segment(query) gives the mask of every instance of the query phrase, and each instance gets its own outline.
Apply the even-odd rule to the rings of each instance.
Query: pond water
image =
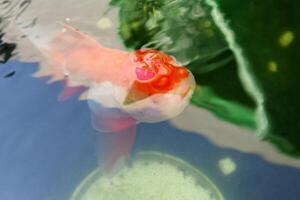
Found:
[[[11,200],[63,200],[120,199],[124,200],[149,199],[174,200],[178,199],[233,200],[278,200],[284,199],[297,200],[300,195],[300,160],[280,152],[272,145],[256,136],[253,130],[223,120],[213,115],[207,107],[188,105],[182,113],[171,117],[163,115],[166,119],[155,123],[132,123],[127,127],[128,117],[123,115],[123,111],[132,114],[130,109],[114,113],[101,108],[99,113],[106,113],[102,119],[109,115],[117,116],[120,129],[116,129],[103,125],[102,121],[94,123],[92,114],[95,110],[90,101],[79,101],[79,92],[64,101],[59,101],[58,97],[65,84],[62,80],[48,84],[45,77],[36,78],[32,76],[46,62],[43,58],[43,49],[51,38],[51,34],[62,29],[56,22],[63,22],[87,33],[105,47],[128,51],[118,33],[121,20],[118,8],[109,6],[109,0],[91,0],[83,2],[74,0],[58,1],[25,0],[21,1],[2,1],[0,9],[2,40],[0,51],[0,119],[0,199]],[[225,40],[217,33],[210,43],[205,43],[209,53],[201,58],[206,65],[203,71],[213,70],[232,60],[232,53],[228,52]],[[184,44],[178,42],[173,49],[159,48],[177,58],[182,62],[193,65],[194,60],[201,59],[195,55],[177,51]],[[209,56],[218,57],[216,64],[211,65]],[[202,16],[204,11],[194,11]],[[145,112],[143,116],[148,119],[146,115],[152,112]],[[108,171],[106,165],[111,160]],[[174,9],[170,0],[170,9]],[[160,107],[169,107],[168,103]],[[100,94],[107,92],[101,89]],[[207,15],[206,20],[212,19]]]

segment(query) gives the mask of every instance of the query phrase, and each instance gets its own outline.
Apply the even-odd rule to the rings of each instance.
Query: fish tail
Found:
[[[134,143],[136,135],[136,125],[128,128],[124,130],[121,130],[117,132],[98,132],[97,146],[98,156],[99,165],[105,175],[113,175],[115,174],[126,165]]]
[[[99,164],[105,174],[112,175],[117,173],[126,163],[130,154],[135,140],[136,134],[136,127],[137,122],[130,116],[126,113],[118,109],[110,108],[104,108],[99,104],[93,101],[89,101],[89,106],[92,110],[92,123],[94,128],[98,131],[97,136],[97,150],[99,158]]]

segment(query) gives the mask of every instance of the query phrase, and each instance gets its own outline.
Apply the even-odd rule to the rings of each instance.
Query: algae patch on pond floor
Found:
[[[172,156],[154,152],[149,152],[145,153],[139,153],[132,163],[131,167],[126,167],[113,177],[109,178],[103,175],[98,168],[90,174],[78,187],[75,191],[71,199],[72,200],[142,200],[151,200],[155,199],[160,200],[192,200],[196,199],[207,200],[223,200],[223,197],[215,185],[201,172],[184,161]]]

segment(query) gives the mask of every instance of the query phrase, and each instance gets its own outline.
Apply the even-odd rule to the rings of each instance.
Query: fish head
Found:
[[[135,79],[132,84],[126,99],[125,98],[124,104],[129,104],[149,97],[156,94],[160,94],[171,93],[179,95],[183,98],[188,94],[194,89],[195,85],[194,79],[192,74],[187,68],[180,65],[175,61],[175,59],[159,50],[145,49],[141,50],[134,51],[135,73]]]
[[[192,93],[195,87],[195,81],[191,72],[186,68],[177,63],[174,58],[158,50],[146,49],[134,51],[135,78],[123,103],[126,110],[130,110],[130,113],[139,120],[145,122],[158,122],[172,117],[180,113],[187,104]]]

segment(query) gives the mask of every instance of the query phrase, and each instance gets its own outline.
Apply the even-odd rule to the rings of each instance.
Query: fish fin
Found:
[[[126,129],[115,132],[107,133],[103,133],[104,137],[102,137],[102,142],[103,142],[101,146],[99,146],[101,152],[102,150],[102,163],[100,158],[100,160],[99,160],[103,167],[103,170],[106,172],[114,173],[127,163],[125,162],[127,161],[134,143],[136,135],[136,125],[135,125]]]
[[[94,128],[98,131],[98,146],[97,144],[99,159],[99,163],[104,173],[109,174],[107,175],[115,174],[126,162],[130,153],[135,140],[136,132],[136,126],[137,122],[130,116],[119,109],[107,108],[102,107],[101,105],[93,101],[89,101],[89,106],[92,110],[92,124]]]
[[[76,94],[85,92],[88,86],[94,81],[91,76],[95,77],[93,73],[89,73],[87,69],[89,66],[90,60],[96,60],[98,53],[102,51],[102,46],[95,40],[91,37],[66,24],[58,23],[59,25],[63,27],[63,30],[52,34],[52,39],[48,43],[46,47],[41,48],[41,51],[44,56],[39,65],[39,69],[32,76],[36,78],[47,77],[47,83],[52,83],[58,81],[62,81],[64,84],[64,89],[58,98],[59,101],[63,101]],[[83,98],[87,95],[82,95],[78,98]],[[82,72],[81,69],[85,70],[86,73]],[[71,76],[67,80],[66,76]]]
[[[98,132],[98,147],[99,164],[103,171],[107,175],[113,175],[115,174],[126,165],[134,143],[136,135],[136,125],[123,130],[119,130],[118,132]]]
[[[99,42],[94,39],[89,35],[69,25],[59,22],[57,23],[63,28],[61,32],[55,34],[53,38],[54,39],[50,42],[50,46],[51,45],[62,52],[63,52],[67,51],[71,49],[72,50],[75,48],[103,48],[99,43]]]
[[[63,90],[59,95],[58,97],[58,101],[64,101],[77,94],[79,94],[83,93],[86,89],[86,87],[80,86],[71,87],[69,86],[65,86]]]

